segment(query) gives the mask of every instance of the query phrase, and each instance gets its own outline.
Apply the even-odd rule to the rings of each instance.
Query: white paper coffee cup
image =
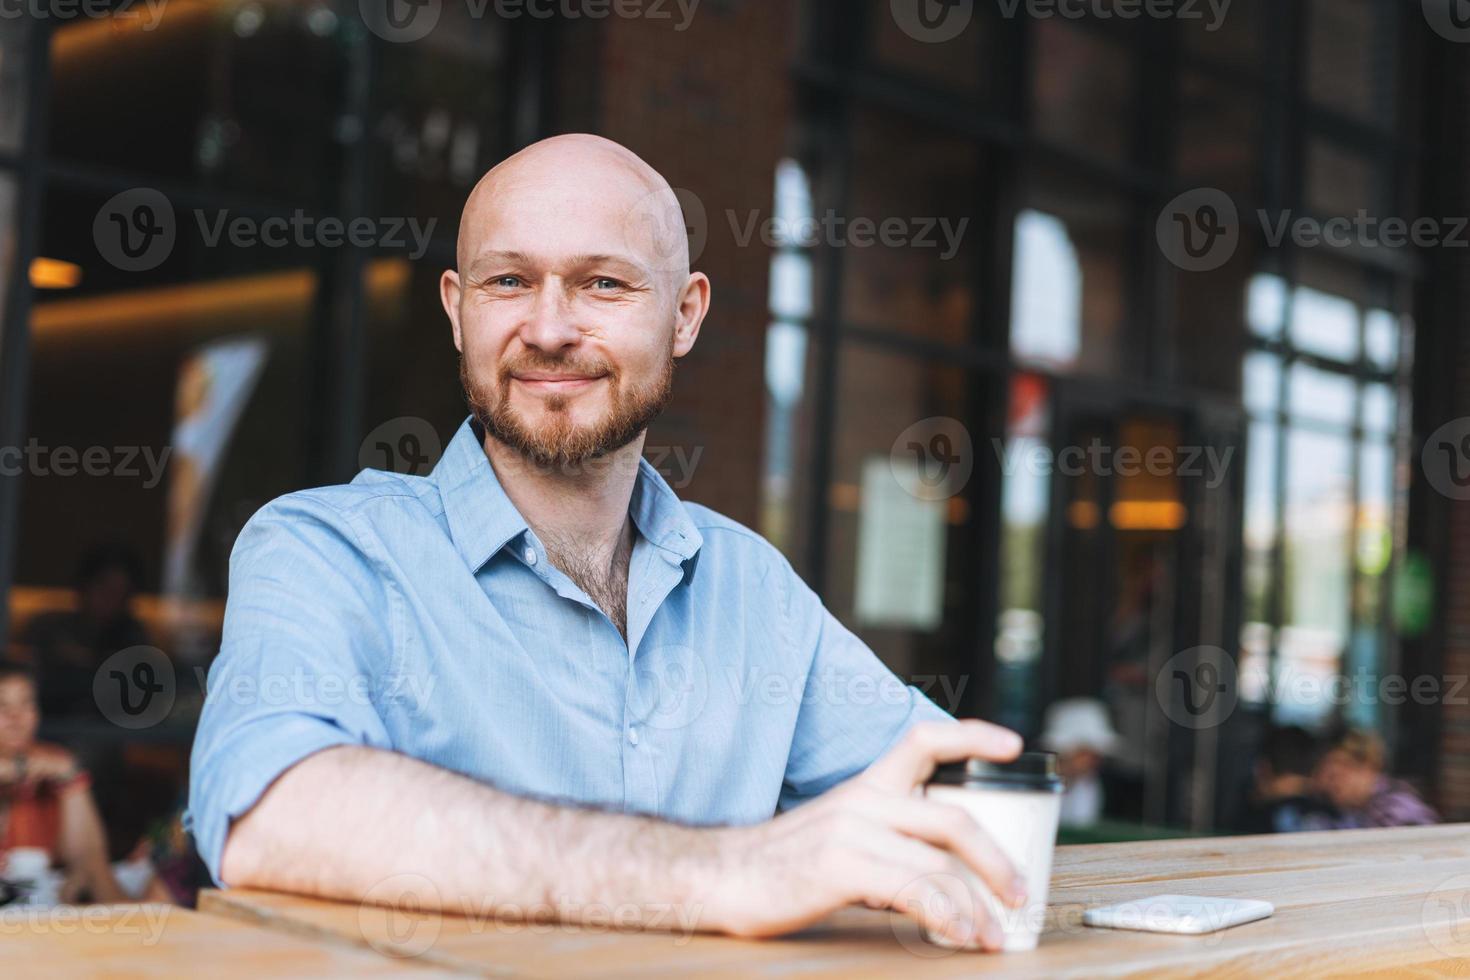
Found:
[[[1015,866],[1025,884],[1028,899],[1022,908],[1014,908],[998,899],[978,877],[967,872],[970,886],[982,897],[985,913],[1003,929],[1005,952],[1035,949],[1045,916],[1063,787],[1054,753],[1025,753],[1010,763],[995,763],[978,759],[940,766],[925,787],[926,797],[965,809]],[[954,946],[951,941],[925,931],[926,938],[940,946]]]

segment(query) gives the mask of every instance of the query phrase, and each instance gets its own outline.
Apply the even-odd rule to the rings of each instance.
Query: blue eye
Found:
[[[594,280],[594,287],[601,289],[613,289],[620,288],[623,284],[618,280],[606,277],[600,277]]]
[[[508,275],[497,277],[494,281],[494,285],[510,288],[521,285],[521,280],[516,276]]]

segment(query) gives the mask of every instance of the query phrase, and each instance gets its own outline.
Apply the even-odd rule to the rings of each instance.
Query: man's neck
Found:
[[[487,435],[483,449],[508,497],[546,548],[550,560],[589,594],[626,636],[624,607],[626,599],[627,572],[635,532],[629,514],[644,436],[607,455],[575,466],[543,467],[528,461],[514,449]]]

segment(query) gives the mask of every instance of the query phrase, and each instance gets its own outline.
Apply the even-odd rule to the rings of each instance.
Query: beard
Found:
[[[470,374],[465,356],[460,357],[460,379],[471,413],[486,433],[542,468],[571,468],[606,455],[631,443],[662,413],[671,396],[674,365],[671,340],[659,377],[640,385],[624,384],[622,374],[605,361],[572,357],[549,357],[531,350],[499,365],[493,383],[485,383]],[[611,404],[604,416],[590,424],[578,425],[572,422],[568,396],[554,395],[541,401],[549,418],[544,424],[532,425],[511,403],[510,387],[515,374],[540,370],[592,376],[603,375],[608,388]]]

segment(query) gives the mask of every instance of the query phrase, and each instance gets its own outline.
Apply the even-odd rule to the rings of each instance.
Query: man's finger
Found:
[[[941,848],[954,855],[974,872],[994,894],[1014,907],[1026,902],[1025,884],[1012,863],[969,813],[957,807],[918,797],[888,797],[875,802],[869,815],[895,830]]]
[[[974,757],[997,761],[1009,761],[1018,755],[1022,747],[1021,737],[1008,729],[979,720],[964,720],[957,722],[923,722],[915,724],[889,753],[868,768],[861,778],[876,786],[896,791],[907,792],[926,781],[939,763],[959,761]]]
[[[916,840],[899,841],[895,833],[884,842],[883,853],[852,867],[856,897],[870,905],[889,908],[913,919],[932,934],[940,936],[960,946],[998,949],[1004,940],[998,925],[990,920],[982,903],[977,900],[962,876],[962,870],[954,859]]]

